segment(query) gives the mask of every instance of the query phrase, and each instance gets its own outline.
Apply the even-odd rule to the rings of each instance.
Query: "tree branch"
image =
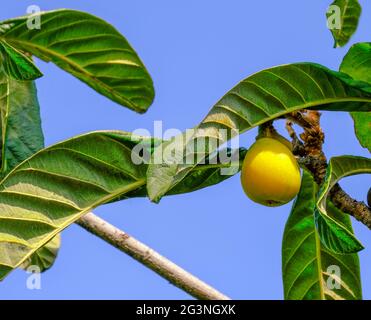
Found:
[[[338,183],[329,191],[329,196],[333,204],[337,207],[342,211],[347,213],[351,215],[356,219],[364,224],[371,230],[371,211],[369,207],[363,202],[357,201],[352,198],[344,191],[342,189]]]
[[[98,217],[92,213],[88,213],[77,221],[80,226],[95,235],[112,245],[121,251],[127,254],[176,286],[198,299],[205,300],[230,300],[230,298],[219,292],[199,279],[175,264],[152,249],[104,220]]]
[[[324,134],[320,126],[320,113],[317,111],[301,111],[292,113],[287,116],[286,128],[293,142],[293,153],[299,158],[299,162],[307,168],[312,174],[317,184],[322,184],[326,174],[327,164],[327,160],[322,148],[324,140]],[[329,197],[333,204],[343,212],[352,216],[371,229],[371,209],[363,202],[352,199],[340,186],[338,183],[329,191]],[[304,132],[300,135],[301,141],[296,134],[292,126],[294,122],[303,128]]]

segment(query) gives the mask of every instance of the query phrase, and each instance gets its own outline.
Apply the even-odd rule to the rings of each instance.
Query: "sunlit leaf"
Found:
[[[125,38],[112,26],[106,22],[90,14],[73,10],[62,9],[58,10],[36,13],[31,18],[39,17],[41,21],[40,29],[30,29],[27,25],[28,16],[11,19],[0,23],[0,40],[4,40],[14,47],[30,53],[46,61],[52,61],[61,68],[78,78],[100,93],[120,104],[139,112],[145,112],[152,103],[154,96],[154,90],[152,81],[141,60]]]
[[[4,278],[9,272],[29,259],[29,257],[46,244],[55,236],[86,213],[98,206],[110,202],[133,197],[146,196],[145,190],[147,163],[140,151],[153,149],[153,145],[157,143],[156,139],[140,137],[120,131],[95,132],[73,138],[42,150],[35,154],[18,166],[1,182],[0,190],[0,279]],[[177,194],[194,191],[218,183],[232,175],[223,175],[221,171],[226,165],[211,158],[209,163],[197,166],[185,181],[169,194]],[[244,154],[245,150],[237,150],[230,153],[239,152]],[[239,169],[240,163],[238,161],[236,173]]]
[[[8,76],[2,71],[0,74],[0,99],[1,121],[2,140],[1,147],[1,168],[0,175],[1,179],[11,170],[20,163],[44,147],[44,139],[41,126],[40,113],[35,84],[30,81],[17,81]],[[52,265],[56,256],[57,249],[55,240],[48,245],[53,245],[51,249],[48,247],[39,249],[37,253],[29,258],[28,262],[38,266],[40,271],[44,271]],[[24,266],[28,267],[29,263]]]
[[[184,179],[195,164],[189,164],[183,159],[188,157],[195,142],[205,136],[209,143],[205,155],[213,151],[232,137],[264,123],[294,111],[302,109],[317,109],[333,111],[371,111],[371,93],[362,89],[369,87],[367,83],[356,81],[344,74],[335,72],[317,64],[305,63],[299,63],[270,68],[256,73],[242,81],[230,91],[216,104],[190,137],[185,136],[169,142],[165,142],[162,148],[165,154],[159,155],[155,152],[153,164],[148,167],[148,193],[151,200],[157,202],[165,194]],[[165,153],[169,148],[175,151]],[[157,158],[164,159],[161,163]]]

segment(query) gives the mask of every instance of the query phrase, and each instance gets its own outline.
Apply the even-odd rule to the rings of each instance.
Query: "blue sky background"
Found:
[[[326,28],[324,14],[331,1],[316,0],[296,2],[292,0],[272,1],[233,1],[202,0],[172,1],[168,0],[104,1],[82,1],[70,0],[38,1],[8,0],[1,3],[0,20],[25,14],[28,5],[35,4],[46,10],[60,8],[72,8],[86,11],[104,18],[124,34],[139,54],[153,77],[156,89],[156,101],[145,115],[139,115],[112,102],[53,65],[37,61],[45,76],[37,82],[47,146],[80,133],[102,129],[116,129],[131,131],[140,128],[152,129],[154,120],[163,120],[165,129],[174,128],[184,130],[197,124],[220,97],[235,84],[252,73],[271,66],[293,62],[312,61],[337,69],[350,44],[342,49],[334,49],[331,34]],[[291,204],[276,208],[267,208],[251,202],[243,193],[238,174],[222,184],[190,194],[165,198],[157,206],[148,200],[136,199],[100,207],[95,212],[153,248],[231,297],[238,299],[283,299],[281,275],[281,243],[283,230]],[[18,269],[0,284],[0,299],[186,299],[190,297],[132,259],[77,226],[72,226],[63,232],[62,248],[54,267],[42,276],[42,290],[27,290],[26,285],[27,274]],[[328,157],[345,154],[369,156],[368,152],[357,144],[349,114],[323,112],[322,124],[326,135],[325,151]],[[360,253],[364,298],[371,299],[371,245],[370,230],[356,222],[354,226],[357,235],[367,248]],[[354,197],[365,200],[371,177],[365,175],[344,179],[341,184]],[[371,41],[371,2],[362,0],[363,12],[358,31],[350,42]],[[241,136],[241,144],[248,147],[254,139],[257,131],[251,131]]]

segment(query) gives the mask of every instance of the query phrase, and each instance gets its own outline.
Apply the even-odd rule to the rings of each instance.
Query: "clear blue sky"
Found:
[[[280,64],[305,61],[318,62],[336,70],[349,45],[342,49],[332,49],[333,40],[325,24],[324,13],[331,0],[294,1],[290,0],[253,1],[237,0],[229,1],[204,0],[170,1],[118,0],[93,1],[59,0],[17,1],[8,0],[1,3],[0,20],[25,14],[27,5],[37,4],[44,10],[60,8],[72,8],[86,11],[106,19],[125,35],[139,54],[153,76],[156,89],[156,100],[146,115],[139,115],[108,100],[53,65],[37,61],[45,76],[37,82],[47,146],[80,133],[101,129],[118,129],[129,131],[139,128],[152,129],[154,120],[163,120],[165,128],[177,128],[183,130],[197,124],[220,97],[241,79],[258,70]],[[276,208],[268,208],[254,204],[243,194],[238,175],[221,184],[195,193],[165,198],[158,206],[146,200],[137,199],[104,206],[96,210],[98,214],[154,248],[164,255],[228,295],[237,299],[283,299],[283,292],[281,278],[281,238],[291,204]],[[0,284],[0,298],[61,299],[91,298],[96,299],[177,299],[190,297],[138,263],[77,226],[72,226],[63,232],[63,244],[54,267],[42,276],[42,290],[26,290],[26,274],[18,269]],[[345,113],[326,113],[321,121],[326,134],[325,152],[329,156],[348,154],[369,156],[368,152],[359,146],[354,135],[350,116]],[[364,298],[371,299],[371,233],[362,225],[355,223],[356,234],[367,247],[360,253],[361,261]],[[342,185],[355,198],[364,199],[370,183],[370,176],[358,176],[343,180]],[[362,17],[359,28],[351,43],[371,40],[371,2],[364,0]],[[254,139],[257,131],[251,131],[241,136],[241,143],[247,147]]]

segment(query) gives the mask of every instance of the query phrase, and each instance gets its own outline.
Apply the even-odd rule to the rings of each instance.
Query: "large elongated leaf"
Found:
[[[136,53],[127,41],[116,29],[106,22],[92,15],[83,12],[62,9],[34,14],[31,19],[41,18],[41,29],[30,29],[27,25],[28,16],[8,20],[0,24],[0,40],[4,40],[11,45],[30,53],[46,61],[51,61],[60,67],[78,78],[100,93],[116,102],[139,112],[144,112],[151,105],[154,95],[153,83],[143,64]]]
[[[329,215],[327,209],[327,197],[332,187],[340,180],[345,177],[365,173],[371,173],[371,159],[361,157],[349,156],[342,156],[340,157],[334,157],[330,159],[325,180],[320,190],[317,202],[317,209],[315,212],[317,226],[322,243],[330,250],[337,253],[349,253],[356,252],[364,248],[355,237],[352,232],[345,228],[343,224]]]
[[[230,91],[214,106],[206,117],[196,129],[194,135],[187,139],[182,143],[166,142],[162,149],[166,151],[169,144],[174,144],[174,152],[161,155],[163,161],[159,161],[159,155],[155,154],[156,158],[148,170],[148,192],[151,200],[157,201],[172,188],[185,178],[194,165],[187,164],[183,159],[189,156],[189,151],[199,137],[206,137],[212,146],[205,151],[206,155],[235,135],[239,134],[268,121],[300,109],[320,109],[334,111],[371,111],[371,93],[364,91],[368,84],[355,81],[344,74],[334,72],[320,65],[308,63],[293,64],[275,67],[256,73],[242,81]],[[223,134],[222,129],[228,133]]]
[[[358,43],[353,45],[345,56],[340,67],[340,71],[346,73],[355,79],[367,82],[370,86],[369,90],[371,93],[371,43]],[[351,115],[354,121],[355,132],[360,144],[371,152],[371,112],[351,112]]]
[[[35,80],[43,75],[41,72],[35,65],[31,59],[18,50],[14,48],[4,41],[0,41],[0,57],[2,57],[2,65],[7,76],[12,78],[16,80]]]
[[[9,271],[18,266],[61,231],[80,217],[94,208],[113,199],[138,188],[145,184],[145,167],[132,164],[131,157],[133,144],[129,134],[111,133],[94,133],[63,142],[52,147],[43,150],[30,158],[15,169],[1,184],[0,193],[0,279],[4,277]]]
[[[314,222],[315,196],[318,188],[311,175],[304,170],[302,180],[301,189],[292,209],[286,224],[283,238],[282,251],[282,266],[284,290],[284,298],[290,300],[294,299],[299,300],[305,299],[312,300],[321,300],[362,299],[361,289],[360,270],[358,255],[354,254],[343,255],[330,252],[320,243]],[[351,233],[352,231],[351,223],[349,217],[341,213],[329,202],[329,214],[336,219],[344,224]],[[337,268],[340,274],[329,277]],[[335,280],[339,282],[340,288],[333,287]]]
[[[76,137],[40,151],[14,169],[2,182],[0,186],[0,279],[4,278],[9,272],[23,263],[29,261],[29,257],[46,244],[55,236],[83,215],[101,204],[130,197],[144,196],[145,189],[147,164],[141,162],[140,148],[134,148],[140,143],[150,146],[156,142],[152,139],[134,136],[129,133],[116,131],[112,132],[96,132]],[[229,177],[221,175],[220,171],[224,164],[215,163],[197,167],[177,190],[173,190],[172,194],[176,194],[193,191],[203,187],[215,184]]]
[[[334,47],[341,47],[348,43],[350,39],[355,32],[358,26],[358,23],[362,10],[358,0],[335,0],[330,6],[337,6],[340,11],[340,17],[333,17],[335,18],[339,18],[340,25],[327,25],[329,26],[334,39]],[[334,12],[327,12],[327,19],[334,20],[330,18],[339,12],[336,11]]]
[[[41,126],[40,113],[36,92],[36,88],[34,82],[24,81],[17,81],[6,76],[4,72],[0,72],[0,100],[1,122],[1,166],[0,177],[4,177],[4,175],[21,162],[44,147],[44,139]]]
[[[1,121],[1,163],[0,180],[12,169],[20,163],[44,147],[44,139],[41,126],[40,113],[35,84],[29,81],[17,81],[5,75],[4,71],[0,71],[0,99]],[[29,263],[24,266],[28,267],[31,264],[37,264],[42,272],[52,265],[58,251],[57,244],[59,237],[50,242],[49,246],[42,248],[29,258]]]

